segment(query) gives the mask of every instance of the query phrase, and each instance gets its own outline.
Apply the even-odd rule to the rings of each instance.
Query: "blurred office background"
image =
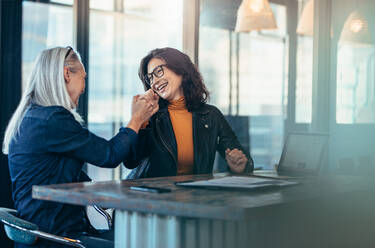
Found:
[[[80,52],[88,74],[86,93],[80,98],[80,112],[84,117],[90,130],[99,135],[108,138],[112,137],[122,125],[126,125],[130,117],[131,97],[144,91],[137,74],[140,59],[154,48],[170,46],[181,50],[188,54],[198,66],[211,94],[210,103],[215,105],[230,119],[242,141],[253,157],[257,168],[271,169],[279,160],[285,138],[289,132],[316,132],[329,134],[330,139],[328,152],[321,170],[335,173],[370,174],[375,168],[375,36],[375,2],[371,0],[269,0],[276,23],[277,29],[246,32],[234,32],[240,0],[36,0],[1,0],[0,18],[1,30],[0,63],[1,86],[1,134],[19,101],[22,89],[38,53],[47,47],[71,45]],[[95,180],[107,180],[125,178],[129,172],[123,165],[115,169],[102,169],[87,165],[88,174]],[[1,162],[3,191],[1,205],[10,205],[6,157],[2,153]]]

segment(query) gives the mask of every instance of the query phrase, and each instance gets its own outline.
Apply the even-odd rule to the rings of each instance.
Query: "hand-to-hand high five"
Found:
[[[132,108],[132,117],[130,121],[127,126],[137,132],[138,132],[140,128],[143,123],[149,120],[149,118],[159,110],[159,106],[158,104],[159,96],[151,89],[147,91],[142,95],[137,95],[133,97]]]

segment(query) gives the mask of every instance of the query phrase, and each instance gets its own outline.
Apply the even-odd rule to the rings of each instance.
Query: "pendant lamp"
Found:
[[[300,18],[298,24],[297,28],[296,33],[300,35],[313,36],[313,29],[314,5],[314,0],[311,0],[307,2],[304,7]]]
[[[341,33],[340,37],[340,41],[343,42],[350,43],[356,45],[374,45],[374,40],[372,36],[371,35],[368,25],[368,21],[360,12],[356,11],[355,11],[350,14],[346,20]]]
[[[276,29],[277,27],[275,19],[271,8],[268,0],[243,0],[237,12],[237,18],[235,30],[237,32],[248,32],[253,30],[272,29]]]

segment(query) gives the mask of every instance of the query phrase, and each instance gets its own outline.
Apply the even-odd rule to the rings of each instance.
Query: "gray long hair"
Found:
[[[19,104],[11,119],[10,120],[6,129],[2,149],[4,154],[8,154],[9,150],[9,144],[12,139],[17,133],[27,108],[29,107],[31,103],[43,106],[62,106],[71,112],[77,121],[81,123],[83,122],[82,118],[75,110],[76,106],[70,97],[66,87],[64,76],[64,66],[69,68],[72,73],[76,72],[80,69],[81,61],[79,54],[73,50],[66,56],[71,48],[56,47],[42,51],[36,60]]]

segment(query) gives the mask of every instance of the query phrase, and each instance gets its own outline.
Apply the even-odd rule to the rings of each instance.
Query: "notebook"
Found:
[[[283,179],[305,177],[318,175],[322,162],[324,156],[328,146],[328,135],[320,133],[291,133],[287,136],[277,170],[261,170],[252,172],[255,176],[264,177]]]
[[[209,189],[234,189],[239,190],[243,189],[243,190],[273,187],[291,186],[292,185],[298,184],[298,182],[294,182],[283,180],[277,180],[269,178],[246,177],[242,176],[226,176],[226,177],[210,179],[208,180],[193,181],[183,182],[177,182],[176,184],[177,186],[194,187]]]

